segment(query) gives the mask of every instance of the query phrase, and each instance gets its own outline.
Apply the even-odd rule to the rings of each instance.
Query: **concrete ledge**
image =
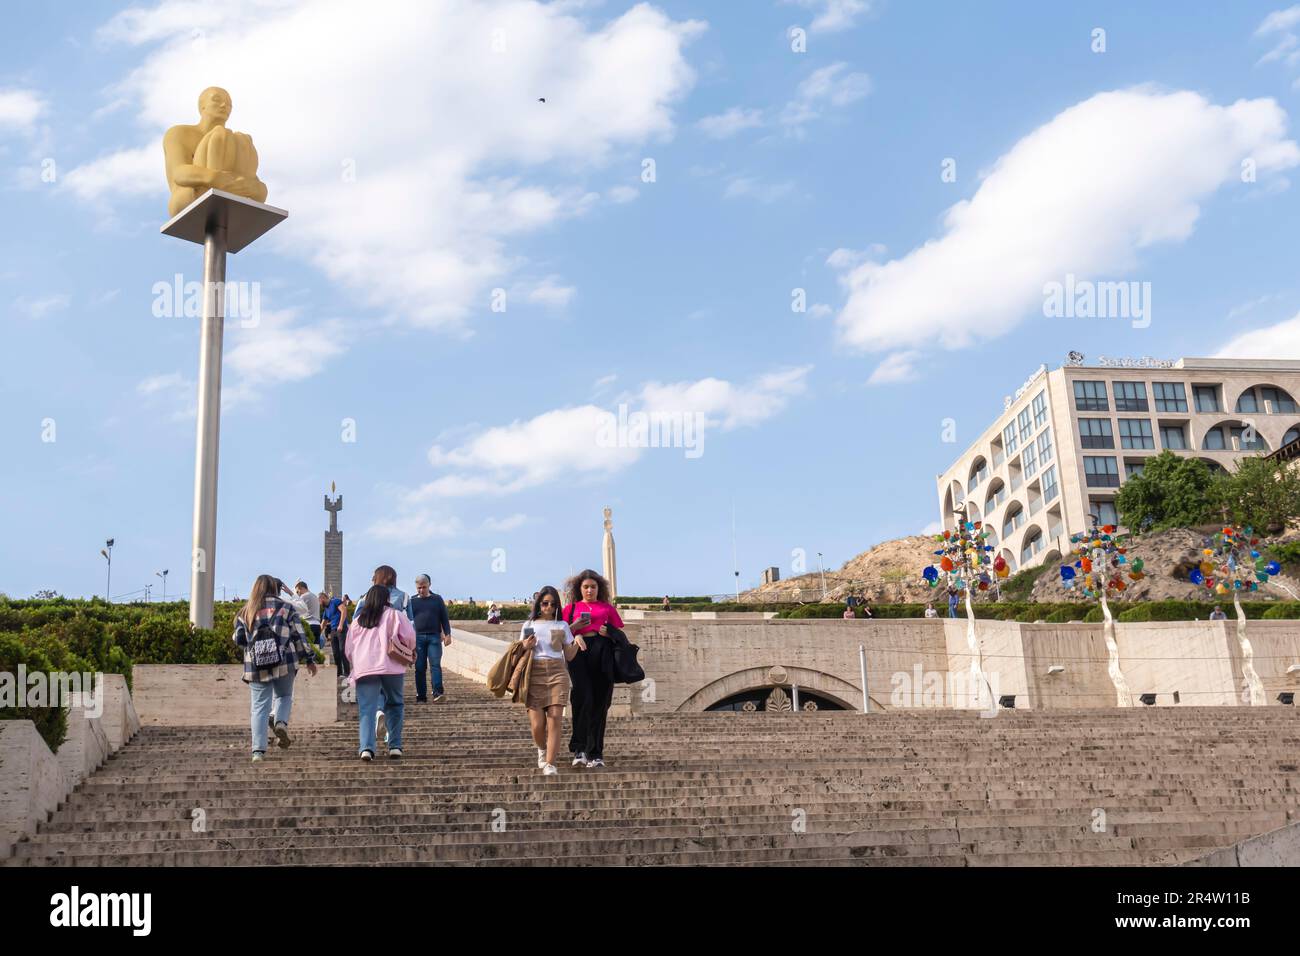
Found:
[[[70,789],[80,784],[83,779],[99,767],[112,751],[104,729],[102,717],[90,717],[82,703],[85,695],[77,694],[68,708],[66,737],[57,754],[57,760],[65,775]]]
[[[1184,865],[1206,867],[1293,867],[1300,866],[1300,823],[1295,823],[1246,840],[1231,847],[1221,849]]]
[[[40,823],[46,822],[72,789],[72,785],[61,765],[29,720],[0,720],[0,859],[8,858],[15,843],[34,833]]]
[[[109,753],[114,752],[132,739],[139,730],[141,725],[123,675],[117,674],[106,674],[102,676],[104,682],[99,692],[104,698],[102,724],[109,746]]]
[[[133,669],[134,703],[141,725],[152,726],[164,724],[178,726],[249,726],[250,693],[242,677],[242,665],[136,665]],[[323,665],[314,679],[301,667],[295,682],[291,722],[300,726],[329,725],[336,720],[338,683],[337,670],[331,665]]]
[[[468,630],[458,626],[452,626],[452,643],[443,650],[442,667],[464,677],[485,684],[489,672],[518,633],[518,627],[503,631],[500,637]]]

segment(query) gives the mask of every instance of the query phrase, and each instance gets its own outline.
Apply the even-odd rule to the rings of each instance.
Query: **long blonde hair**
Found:
[[[278,594],[281,586],[280,580],[271,575],[263,574],[258,576],[251,588],[248,600],[239,613],[249,631],[253,629],[256,616],[262,607],[267,596],[274,596]]]

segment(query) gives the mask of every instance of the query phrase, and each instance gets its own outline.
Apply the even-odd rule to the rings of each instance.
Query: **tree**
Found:
[[[1115,502],[1122,524],[1133,532],[1192,526],[1216,520],[1219,515],[1211,492],[1216,480],[1204,462],[1193,458],[1183,458],[1166,449],[1158,455],[1147,459],[1142,473],[1128,479],[1120,488]]]
[[[1273,534],[1282,531],[1289,520],[1300,517],[1300,474],[1286,465],[1260,457],[1242,458],[1235,473],[1218,476],[1211,487],[1212,501],[1215,515],[1235,524],[1254,527]]]
[[[47,601],[60,599],[61,595],[57,591],[50,589],[37,591],[33,596],[33,600]]]

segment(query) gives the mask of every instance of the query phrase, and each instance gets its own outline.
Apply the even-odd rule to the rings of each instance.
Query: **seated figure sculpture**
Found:
[[[182,124],[171,127],[165,134],[163,140],[167,179],[170,190],[169,215],[174,216],[206,191],[213,188],[264,203],[268,187],[257,178],[258,157],[249,134],[228,130],[225,125],[232,108],[231,98],[223,88],[210,87],[201,93],[198,102],[200,121],[196,124]]]

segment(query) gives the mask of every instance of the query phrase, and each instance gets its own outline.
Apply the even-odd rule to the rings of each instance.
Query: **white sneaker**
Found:
[[[598,758],[597,758],[586,761],[586,768],[602,768],[606,766],[602,758]]]
[[[399,748],[393,748],[388,751],[388,756],[393,759],[398,759],[402,758],[403,754],[402,750]]]
[[[572,762],[572,767],[586,766],[587,762],[585,754],[581,753],[576,753]]]
[[[385,714],[380,710],[376,716],[376,736],[378,739],[381,735],[386,746],[388,742],[388,737]]]
[[[374,754],[369,750],[364,750],[360,756],[362,761],[367,762],[372,762]]]
[[[541,748],[537,748],[537,763],[538,769],[543,769],[547,764],[545,757],[545,750]]]
[[[555,765],[548,763],[544,763],[542,767],[543,775],[549,776],[552,775],[558,775],[559,771]]]

